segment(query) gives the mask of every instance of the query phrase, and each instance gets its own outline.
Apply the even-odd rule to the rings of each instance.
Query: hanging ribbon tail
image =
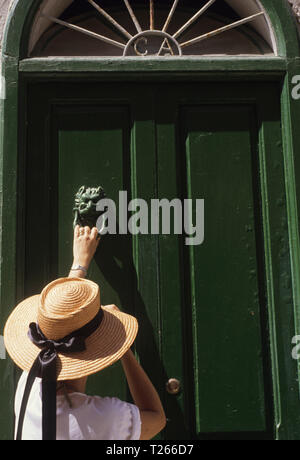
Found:
[[[26,409],[31,390],[36,377],[42,377],[42,440],[56,440],[56,364],[57,354],[55,350],[47,349],[46,350],[42,350],[34,362],[28,375],[23,396],[21,405],[17,431],[16,440],[21,440],[22,436],[23,426]]]
[[[56,381],[44,381],[43,379],[42,384],[43,405],[42,410],[42,426],[43,440],[56,440]]]
[[[18,424],[16,435],[16,440],[21,440],[22,438],[22,433],[25,414],[28,401],[30,394],[35,378],[39,376],[41,367],[40,364],[40,357],[38,356],[34,362],[28,375],[23,396],[19,415]]]
[[[56,368],[57,354],[55,350],[47,350],[41,352],[39,356],[41,368],[42,382],[42,434],[43,440],[56,440],[56,389],[57,383],[56,374],[57,370]]]
[[[43,441],[55,441],[56,437],[56,367],[57,353],[53,346],[50,349],[42,350],[39,356],[42,378],[42,402],[43,406],[42,415],[42,421]]]

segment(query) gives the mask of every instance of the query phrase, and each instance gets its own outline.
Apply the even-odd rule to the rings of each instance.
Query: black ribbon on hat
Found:
[[[26,383],[21,405],[16,436],[16,440],[22,440],[22,435],[23,425],[26,409],[32,386],[36,377],[42,378],[42,440],[56,440],[56,397],[57,375],[57,363],[58,353],[67,354],[81,352],[86,350],[85,339],[95,332],[100,325],[104,315],[101,307],[94,319],[81,328],[75,331],[63,338],[58,340],[49,340],[41,331],[37,323],[31,323],[29,326],[28,335],[31,341],[36,345],[42,349],[32,366],[29,372]]]

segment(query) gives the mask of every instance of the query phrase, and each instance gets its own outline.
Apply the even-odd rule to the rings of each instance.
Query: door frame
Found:
[[[197,351],[192,352],[192,344],[197,342],[196,326],[191,326],[193,318],[197,317],[196,305],[191,299],[189,292],[192,282],[186,273],[186,295],[176,289],[184,282],[175,281],[179,268],[190,263],[186,260],[193,257],[192,251],[187,251],[172,238],[167,241],[163,238],[138,236],[133,235],[132,240],[133,259],[135,286],[132,307],[132,312],[144,326],[143,334],[137,339],[137,349],[145,370],[151,374],[163,400],[170,406],[166,408],[170,422],[167,427],[167,436],[178,436],[179,431],[183,437],[200,431],[199,438],[235,436],[229,433],[207,434],[202,433],[199,412],[194,410],[193,387],[193,368],[196,382],[198,378]],[[135,142],[138,128],[133,128],[134,114],[143,114],[143,120],[148,120],[148,129],[156,138],[162,138],[161,125],[159,134],[153,134],[154,126],[152,120],[162,123],[160,109],[156,114],[152,104],[154,97],[149,95],[147,82],[125,83],[121,88],[117,81],[105,83],[90,82],[87,88],[82,88],[80,83],[70,85],[65,82],[27,82],[30,87],[26,113],[27,117],[20,125],[27,126],[30,138],[34,143],[35,157],[39,157],[42,151],[46,156],[43,173],[39,177],[44,178],[38,187],[46,201],[51,200],[47,192],[52,183],[48,175],[48,168],[54,172],[51,167],[52,162],[57,166],[57,160],[51,158],[56,151],[57,136],[50,155],[49,147],[43,139],[50,139],[48,133],[53,132],[52,121],[59,118],[58,113],[72,113],[77,120],[76,111],[86,113],[88,106],[92,111],[102,107],[134,106],[128,110],[132,117],[130,123],[132,128],[131,135],[132,148],[129,162],[132,166],[131,186],[129,192],[131,198],[143,197],[147,199],[180,196],[173,179],[165,191],[161,190],[165,170],[170,168],[174,180],[175,163],[168,163],[157,153],[165,149],[161,146],[154,147],[151,135],[147,138],[146,147],[142,147],[145,157],[136,154]],[[279,104],[277,100],[278,82],[273,82],[272,87],[264,82],[263,87],[249,86],[247,82],[239,83],[225,82],[226,92],[216,82],[200,83],[188,83],[150,82],[150,86],[159,96],[159,100],[165,97],[162,110],[172,112],[173,127],[178,122],[177,103],[172,106],[172,102],[178,97],[178,106],[192,107],[196,104],[213,107],[234,105],[236,107],[250,106],[257,123],[263,124],[262,130],[269,139],[271,131],[277,140],[281,138],[281,131],[279,126]],[[266,397],[267,426],[265,431],[257,433],[257,437],[265,439],[273,437],[273,417],[270,400],[273,396],[270,358],[268,334],[266,325],[267,319],[265,298],[267,294],[265,278],[272,281],[272,260],[268,263],[266,276],[264,268],[261,272],[260,280],[262,321],[264,349],[264,370],[268,377],[268,383]],[[50,227],[46,217],[43,227],[49,231],[44,230],[41,238],[38,231],[31,239],[33,249],[39,244],[38,255],[45,248],[45,254],[33,263],[36,273],[40,272],[43,279],[37,282],[41,286],[52,279],[48,267],[50,253],[49,236]],[[20,184],[26,181],[26,185],[20,195],[25,198],[27,189],[31,188],[31,204],[27,212],[33,211],[33,221],[26,216],[26,225],[35,228],[40,224],[40,213],[35,214],[36,198],[30,177],[28,166],[21,169],[19,174]],[[260,158],[262,164],[268,163],[280,186],[283,191],[283,171],[281,147],[274,149],[281,166],[276,172],[270,162],[270,146],[265,150],[263,137],[261,139],[257,162]],[[271,200],[276,194],[274,187],[274,179],[271,187],[267,172],[263,166],[260,176],[254,181],[260,183],[256,191],[263,189],[264,194]],[[269,220],[274,222],[274,207],[270,213],[268,207],[259,205],[258,220],[265,225],[259,225],[258,240],[262,239],[262,226],[268,233]],[[182,390],[178,396],[168,396],[164,390],[166,382],[171,375],[183,381]],[[22,292],[22,282],[28,273],[22,273],[23,255],[20,249],[24,247],[25,231],[20,231],[18,286],[21,298],[25,297]],[[191,352],[177,359],[171,359],[169,337],[174,338],[174,333],[177,337],[176,342],[179,350],[189,348]],[[29,165],[34,164],[34,160],[25,158],[27,154],[31,159],[30,142],[24,142],[24,147],[20,146],[19,157]],[[278,228],[279,215],[286,216],[286,206],[276,211],[276,227],[286,244],[288,239],[286,230]],[[170,269],[166,257],[172,254],[173,259],[182,261],[173,273],[171,289],[169,280]],[[158,355],[159,349],[162,356],[161,364],[154,372],[151,366],[153,353]],[[273,304],[270,312],[271,324],[275,325],[278,310]],[[180,417],[179,406],[184,412],[184,423],[182,427],[175,421]],[[172,325],[167,320],[169,315],[168,306],[174,304]],[[268,126],[267,120],[273,120],[272,115],[277,111],[276,126]],[[268,257],[277,252],[277,242],[268,249]],[[154,255],[148,264],[144,265],[145,253]],[[253,438],[256,434],[249,432],[243,432],[240,437]],[[148,179],[143,176],[145,169],[145,160],[147,164],[146,170],[151,172]],[[179,151],[179,146],[175,149],[176,136],[174,132],[174,146],[169,148]],[[23,207],[23,197],[19,206],[20,215]],[[37,128],[38,145],[33,134]],[[25,219],[20,216],[20,225],[25,224]],[[35,292],[30,289],[25,292],[27,296]],[[42,108],[35,103],[43,99]],[[272,342],[275,341],[272,326],[271,329]],[[153,112],[151,117],[144,118],[148,112]],[[260,259],[264,259],[263,252],[259,251]],[[278,291],[275,287],[276,299],[279,299]],[[273,111],[268,106],[269,100],[273,107]],[[66,266],[59,276],[64,276]],[[278,281],[278,269],[274,276]],[[153,181],[153,176],[158,173],[157,179]],[[146,93],[145,104],[141,104]],[[149,356],[149,342],[152,350]],[[157,332],[163,330],[163,336]],[[27,255],[32,253],[27,248]],[[105,86],[101,92],[101,84]],[[36,279],[32,282],[36,287]],[[188,313],[192,304],[192,312]],[[273,371],[275,382],[277,377]],[[171,349],[175,346],[173,341]],[[145,139],[141,142],[145,145]],[[55,176],[51,179],[55,182]]]
[[[300,75],[300,53],[297,26],[287,1],[260,0],[271,20],[278,42],[279,57],[269,58],[226,58],[172,59],[172,61],[128,59],[26,59],[26,48],[33,18],[42,0],[15,0],[10,10],[6,26],[1,56],[1,79],[5,89],[5,95],[0,101],[1,205],[1,249],[0,298],[1,306],[0,315],[2,328],[13,306],[20,299],[21,293],[18,287],[18,268],[22,262],[22,255],[19,250],[17,218],[20,212],[18,205],[18,194],[22,188],[17,175],[18,168],[22,167],[19,162],[19,146],[25,143],[26,139],[19,128],[23,118],[22,112],[26,102],[26,86],[28,81],[88,81],[97,79],[99,81],[125,80],[150,81],[216,81],[220,85],[225,81],[278,81],[281,86],[282,135],[285,178],[285,197],[287,205],[290,267],[291,272],[290,303],[292,310],[289,315],[283,310],[281,314],[282,323],[273,328],[274,339],[279,340],[281,345],[280,352],[276,346],[273,351],[273,373],[279,375],[281,365],[285,372],[281,377],[274,395],[276,400],[275,414],[278,439],[300,439],[300,422],[298,417],[300,384],[298,363],[290,358],[290,365],[286,367],[287,356],[292,350],[291,338],[295,335],[300,335],[300,245],[298,217],[300,213],[300,157],[296,154],[300,149],[300,136],[298,130],[300,119],[300,102],[291,97],[293,75]],[[0,381],[3,396],[7,395],[0,417],[1,436],[11,438],[13,419],[14,367],[9,359],[0,361],[1,375],[7,376]],[[287,412],[290,412],[290,422],[286,420]],[[270,228],[268,237],[272,238]]]

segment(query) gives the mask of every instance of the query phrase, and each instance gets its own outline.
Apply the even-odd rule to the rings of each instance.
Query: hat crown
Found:
[[[38,312],[38,323],[41,330],[46,337],[51,340],[57,340],[62,338],[79,329],[91,321],[97,314],[101,305],[100,300],[100,290],[98,285],[91,281],[80,278],[63,278],[54,281],[46,286],[40,294]]]

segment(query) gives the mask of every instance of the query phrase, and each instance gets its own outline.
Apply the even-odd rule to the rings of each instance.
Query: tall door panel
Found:
[[[57,107],[54,114],[55,126],[54,138],[57,149],[57,166],[53,182],[57,179],[57,197],[55,201],[57,205],[58,237],[57,255],[58,271],[59,276],[64,276],[70,265],[70,256],[72,252],[72,237],[71,212],[74,205],[74,192],[82,185],[97,187],[102,185],[108,196],[118,204],[118,190],[130,192],[130,146],[129,113],[128,107],[116,106],[79,107],[75,105],[71,107]],[[102,243],[104,251],[99,249],[89,271],[89,277],[99,284],[101,288],[101,299],[102,305],[114,303],[126,311],[132,309],[133,299],[133,285],[132,270],[126,269],[129,265],[131,250],[131,239],[124,235],[118,239],[119,248],[115,247],[115,237],[108,238]],[[123,373],[119,363],[103,371],[101,377],[94,376],[89,378],[89,390],[110,396],[117,395],[126,399],[127,395],[127,389]],[[55,144],[52,151],[55,152]]]
[[[26,254],[31,254],[25,260],[25,277],[24,290],[26,296],[39,291],[48,282],[57,277],[67,276],[72,263],[73,220],[74,195],[82,185],[94,187],[102,185],[108,196],[118,204],[119,191],[126,191],[130,193],[130,125],[129,106],[123,103],[114,105],[94,104],[91,97],[89,105],[75,103],[74,99],[59,103],[54,103],[52,98],[66,94],[65,88],[52,88],[49,93],[45,93],[42,84],[33,89],[32,98],[43,100],[42,108],[33,104],[30,109],[29,116],[28,148],[27,165]],[[132,244],[130,235],[108,235],[97,253],[89,271],[89,278],[98,283],[101,289],[101,305],[116,303],[123,311],[133,312],[133,294],[134,276],[132,260]],[[88,389],[89,393],[127,398],[127,386],[120,363],[116,364],[99,375],[89,377]]]
[[[156,117],[158,162],[158,194],[160,199],[193,199],[192,223],[196,227],[196,200],[204,199],[204,242],[200,222],[197,230],[201,244],[187,245],[186,236],[162,235],[159,240],[160,258],[160,293],[162,316],[162,355],[167,375],[181,381],[181,391],[176,395],[165,394],[165,399],[174,423],[167,426],[168,436],[181,438],[186,432],[202,439],[255,438],[272,438],[273,409],[270,361],[269,357],[263,233],[258,137],[263,121],[257,117],[259,101],[246,104],[235,100],[239,93],[232,94],[232,102],[223,101],[213,87],[201,88],[194,85],[177,87],[164,85],[158,88]],[[179,434],[175,423],[178,409],[183,411],[183,425]],[[274,106],[272,117],[279,116]],[[197,215],[202,219],[199,206]]]
[[[265,410],[263,358],[259,296],[258,260],[256,252],[262,250],[256,235],[257,223],[254,218],[254,194],[259,192],[253,188],[253,178],[257,170],[257,159],[255,146],[251,141],[253,121],[252,107],[183,107],[182,116],[185,150],[188,197],[205,197],[205,241],[200,247],[192,246],[189,251],[190,267],[191,306],[194,314],[194,337],[197,354],[195,358],[195,401],[197,409],[196,419],[198,432],[265,431]]]

